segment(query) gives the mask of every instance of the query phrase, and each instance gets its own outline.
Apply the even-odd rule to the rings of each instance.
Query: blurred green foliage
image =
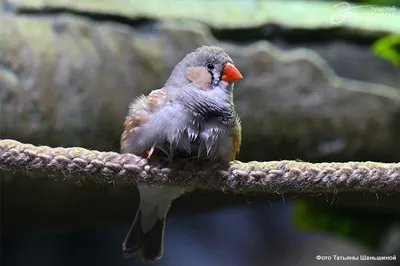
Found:
[[[352,0],[350,1],[344,1],[342,2],[347,2],[352,4],[363,5],[367,4],[385,6],[393,6],[400,7],[400,0]],[[329,1],[340,2],[340,0],[327,0]]]
[[[372,49],[374,53],[378,56],[383,58],[389,61],[398,66],[400,66],[400,35],[390,35],[382,38],[378,40],[372,45]]]
[[[308,231],[323,231],[364,245],[368,248],[374,250],[379,249],[383,243],[387,231],[391,226],[399,221],[399,214],[395,213],[381,212],[377,210],[368,210],[362,209],[346,208],[303,200],[297,200],[295,204],[294,219],[294,224],[297,229]]]
[[[361,0],[359,1],[355,1],[353,2],[359,3],[363,3],[376,5],[387,6],[395,6],[400,7],[400,1],[398,0]]]

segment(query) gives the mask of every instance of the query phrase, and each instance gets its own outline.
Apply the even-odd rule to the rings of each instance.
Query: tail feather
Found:
[[[134,221],[123,244],[123,253],[126,258],[129,258],[137,252],[141,255],[142,259],[146,261],[153,261],[162,257],[161,256],[163,251],[163,238],[166,216],[173,200],[180,196],[182,193],[182,188],[174,186],[156,187],[158,186],[148,186],[144,184],[138,184],[138,188],[140,195],[140,204]]]
[[[158,219],[148,232],[144,233],[141,226],[142,216],[142,212],[139,210],[137,213],[133,223],[123,243],[123,254],[125,258],[129,258],[139,251],[142,260],[147,261],[153,261],[161,258],[163,250],[163,239],[165,223],[165,217]]]
[[[142,232],[141,226],[142,214],[140,210],[138,210],[134,220],[123,243],[123,254],[125,258],[128,258],[132,256],[140,249],[140,245],[143,233]]]
[[[161,258],[163,251],[163,239],[165,223],[165,217],[157,220],[154,226],[146,233],[142,235],[140,247],[140,252],[141,258],[145,261],[153,261],[157,259]]]

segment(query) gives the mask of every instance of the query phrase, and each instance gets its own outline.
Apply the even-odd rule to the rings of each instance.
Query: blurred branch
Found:
[[[326,192],[359,191],[400,192],[400,163],[353,162],[343,163],[319,163],[315,164],[297,161],[250,162],[244,163],[237,161],[228,164],[200,162],[192,163],[185,160],[178,160],[171,164],[150,161],[132,154],[120,154],[113,152],[103,152],[78,148],[55,148],[25,144],[12,140],[0,140],[0,171],[15,171],[40,172],[57,179],[68,180],[75,182],[93,181],[103,183],[121,183],[125,182],[134,183],[140,182],[159,185],[173,184],[193,188],[221,190],[225,191],[230,190],[237,193],[256,192],[272,193],[293,192]]]

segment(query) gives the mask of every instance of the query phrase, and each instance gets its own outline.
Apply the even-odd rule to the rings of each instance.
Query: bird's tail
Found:
[[[137,252],[139,251],[142,259],[146,261],[153,261],[160,258],[162,256],[163,248],[163,239],[165,223],[165,217],[158,218],[152,227],[147,232],[143,232],[142,225],[142,213],[139,207],[136,216],[130,229],[123,243],[123,253],[125,258],[129,258]]]

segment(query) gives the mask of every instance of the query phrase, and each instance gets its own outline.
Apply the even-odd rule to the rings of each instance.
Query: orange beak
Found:
[[[222,72],[223,74],[221,79],[225,81],[232,82],[243,78],[242,74],[239,71],[233,64],[228,62],[224,67]]]

